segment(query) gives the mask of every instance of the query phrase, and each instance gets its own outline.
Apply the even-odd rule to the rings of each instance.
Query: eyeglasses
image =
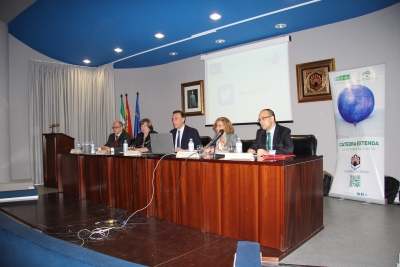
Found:
[[[114,127],[110,127],[113,129],[116,129],[121,127],[123,126],[118,126]]]
[[[270,116],[266,116],[261,118],[258,118],[257,121],[260,122],[262,120],[264,120],[268,118],[273,117],[271,114]]]

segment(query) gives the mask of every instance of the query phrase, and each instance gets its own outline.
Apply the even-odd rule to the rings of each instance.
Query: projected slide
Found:
[[[287,42],[283,43],[260,47],[245,51],[241,51],[227,55],[206,59],[205,101],[206,107],[206,124],[213,124],[216,118],[223,116],[227,117],[234,123],[255,123],[261,109],[268,108],[274,110],[277,116],[280,121],[292,121],[290,88],[289,83],[288,54],[288,47]]]

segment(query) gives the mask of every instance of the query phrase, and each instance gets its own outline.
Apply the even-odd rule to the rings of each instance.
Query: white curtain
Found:
[[[30,61],[29,68],[29,110],[30,164],[34,184],[43,184],[43,169],[42,134],[51,132],[48,126],[58,122],[60,126],[54,132],[67,134],[75,139],[75,144],[78,140],[82,142],[94,140],[95,144],[104,145],[111,130],[112,123],[115,119],[115,100],[113,63],[97,68],[90,68],[63,64],[34,61]]]

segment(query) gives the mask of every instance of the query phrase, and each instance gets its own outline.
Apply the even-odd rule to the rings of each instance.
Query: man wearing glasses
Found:
[[[260,124],[261,129],[257,130],[256,138],[250,149],[248,149],[248,152],[253,153],[257,153],[257,156],[261,157],[264,155],[291,154],[292,154],[294,149],[294,145],[291,136],[291,130],[287,128],[276,123],[275,116],[274,112],[269,109],[265,109],[260,112],[258,120]]]
[[[120,121],[115,121],[112,126],[113,132],[114,133],[110,134],[107,142],[104,146],[101,147],[102,150],[110,151],[112,147],[113,149],[114,147],[115,152],[120,152],[123,150],[123,146],[124,140],[127,140],[129,146],[131,139],[129,134],[124,131],[123,130],[123,123]]]

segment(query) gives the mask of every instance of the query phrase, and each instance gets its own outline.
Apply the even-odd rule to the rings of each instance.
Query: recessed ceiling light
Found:
[[[87,59],[83,60],[84,63],[89,64],[91,61]]]
[[[226,41],[223,39],[219,39],[214,42],[218,43],[223,43]]]
[[[115,48],[114,51],[118,53],[122,52],[123,50],[120,48]]]
[[[210,19],[214,20],[218,20],[221,19],[222,16],[221,15],[217,13],[214,13],[209,16],[210,18]]]
[[[170,52],[169,55],[171,56],[175,56],[179,53],[175,52]]]
[[[286,26],[287,25],[282,23],[280,24],[275,25],[275,28],[282,29],[280,28],[285,28]]]
[[[162,33],[159,33],[155,34],[155,37],[160,39],[161,38],[165,37],[164,36]]]

